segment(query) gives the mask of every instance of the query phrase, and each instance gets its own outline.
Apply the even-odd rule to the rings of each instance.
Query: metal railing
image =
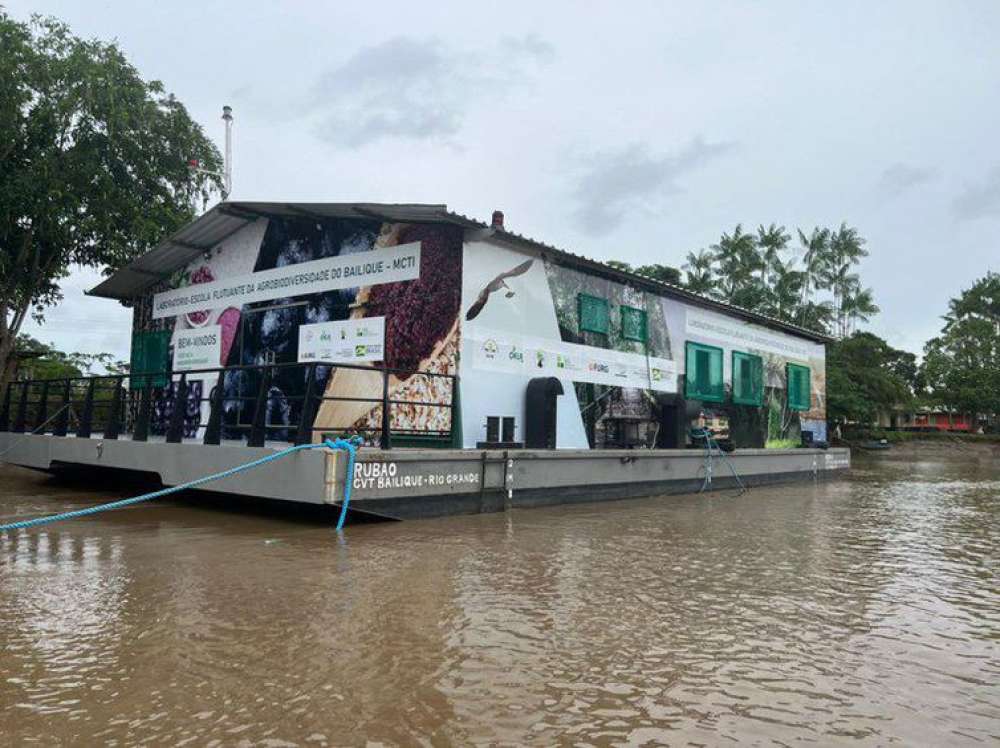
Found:
[[[88,438],[96,434],[111,440],[127,436],[135,441],[148,441],[150,436],[163,435],[167,443],[178,443],[201,434],[203,444],[218,445],[225,439],[245,439],[247,446],[263,446],[266,440],[304,444],[313,441],[313,432],[362,434],[368,442],[389,450],[393,437],[450,438],[454,429],[457,375],[329,362],[293,362],[205,368],[175,372],[165,371],[8,382],[0,406],[0,432],[35,433]],[[378,426],[360,428],[354,423],[313,425],[320,408],[324,402],[369,403],[368,414],[380,408]],[[380,397],[359,397],[324,393],[323,389],[336,370],[351,370],[382,378]],[[446,381],[447,402],[396,399],[389,396],[391,376]],[[394,408],[406,406],[448,410],[448,429],[392,428]],[[273,385],[278,379],[295,382],[301,372],[301,391],[289,395]],[[205,402],[209,404],[207,421],[201,422]],[[215,381],[206,395],[203,385],[214,377]],[[279,423],[273,420],[278,410],[285,416]]]

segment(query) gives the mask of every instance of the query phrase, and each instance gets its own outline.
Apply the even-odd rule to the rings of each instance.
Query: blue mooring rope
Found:
[[[705,460],[705,479],[699,493],[711,488],[713,473],[712,461],[713,457],[713,450],[717,451],[722,460],[730,469],[739,488],[739,495],[746,493],[748,489],[740,477],[735,467],[720,446],[709,429],[705,428],[693,428],[690,432],[693,439],[704,439],[706,447]]]
[[[142,502],[155,499],[237,474],[263,465],[299,451],[324,447],[348,452],[348,468],[344,486],[344,498],[336,528],[337,532],[342,529],[345,521],[350,500],[356,452],[361,442],[360,436],[347,439],[326,440],[322,443],[298,445],[229,469],[181,484],[138,496],[82,509],[0,525],[0,531],[8,531],[26,529],[60,521],[78,518],[125,507]]]

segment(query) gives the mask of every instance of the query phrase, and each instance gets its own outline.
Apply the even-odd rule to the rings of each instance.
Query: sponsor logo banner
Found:
[[[222,332],[221,326],[215,325],[198,329],[178,331],[174,336],[173,371],[186,371],[197,369],[213,368],[220,366]]]
[[[300,263],[202,284],[197,284],[156,294],[153,298],[153,318],[157,319],[182,314],[231,306],[238,307],[244,304],[305,295],[333,290],[411,280],[419,278],[420,258],[420,241],[402,245]]]
[[[473,368],[531,376],[550,376],[580,382],[671,392],[677,392],[676,365],[672,360],[632,353],[498,332],[476,329],[470,340],[473,350]]]
[[[316,361],[347,362],[382,361],[385,356],[385,316],[301,325],[299,331],[298,362]]]

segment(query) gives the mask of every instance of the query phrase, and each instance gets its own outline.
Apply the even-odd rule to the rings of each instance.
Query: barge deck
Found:
[[[704,449],[548,450],[393,449],[361,448],[352,483],[352,508],[401,519],[499,511],[507,508],[622,499],[695,492],[704,487],[707,465]],[[199,442],[169,443],[151,437],[148,441],[104,439],[98,434],[85,438],[0,432],[0,459],[23,467],[52,472],[68,469],[79,470],[140,472],[171,487],[263,457],[289,445],[284,441],[253,448],[236,441],[207,448]],[[319,449],[305,451],[258,469],[207,484],[204,490],[238,496],[318,504],[340,504],[348,458],[343,452]],[[745,485],[829,479],[842,475],[850,468],[850,451],[846,449],[740,449],[727,456]],[[737,485],[729,470],[717,456],[712,465],[712,489],[728,489]]]

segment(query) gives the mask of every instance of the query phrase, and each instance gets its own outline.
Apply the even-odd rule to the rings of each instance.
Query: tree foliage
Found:
[[[926,343],[922,374],[931,396],[936,403],[956,412],[992,415],[1000,414],[1000,274],[990,272],[950,302],[942,333]]]
[[[18,336],[14,350],[20,361],[18,379],[53,379],[81,377],[97,373],[126,373],[128,368],[127,362],[116,360],[111,354],[105,353],[92,354],[76,352],[63,352],[24,333]]]
[[[6,377],[14,343],[27,315],[41,316],[45,308],[61,299],[59,283],[76,265],[114,270],[150,248],[163,236],[192,218],[197,201],[206,202],[219,181],[205,173],[220,171],[220,155],[182,105],[159,81],[144,81],[115,44],[76,38],[61,21],[36,16],[26,24],[14,20],[0,8],[0,384]],[[191,170],[189,160],[198,159],[205,170]]]
[[[651,264],[634,267],[628,263],[616,260],[611,260],[607,264],[616,269],[626,272],[633,272],[656,280],[674,285],[681,285],[681,272],[676,268],[670,266],[658,264]]]
[[[783,226],[772,223],[767,226],[759,225],[756,232],[747,232],[740,223],[707,249],[688,253],[684,269],[686,273],[685,284],[690,290],[819,332],[843,338],[855,331],[859,322],[866,322],[879,311],[871,289],[863,287],[855,268],[867,252],[864,240],[855,229],[843,223],[837,230],[815,227],[809,235],[800,229],[796,231],[800,247],[797,252],[791,245],[792,237]]]
[[[831,422],[844,422],[873,423],[879,415],[895,407],[905,407],[913,402],[916,365],[916,357],[911,353],[893,348],[876,335],[866,332],[857,332],[828,346],[826,391],[827,397],[827,419]]]
[[[610,265],[626,271],[632,270],[684,287],[693,292],[705,295],[821,333],[840,338],[847,337],[879,311],[872,289],[864,287],[856,270],[861,259],[867,256],[866,243],[857,230],[844,223],[836,230],[814,227],[809,235],[800,229],[796,230],[799,248],[792,247],[792,236],[783,225],[758,225],[756,232],[748,232],[740,223],[707,249],[688,253],[683,267],[684,277],[674,268],[662,265],[649,265],[633,268],[622,261],[610,261]]]

